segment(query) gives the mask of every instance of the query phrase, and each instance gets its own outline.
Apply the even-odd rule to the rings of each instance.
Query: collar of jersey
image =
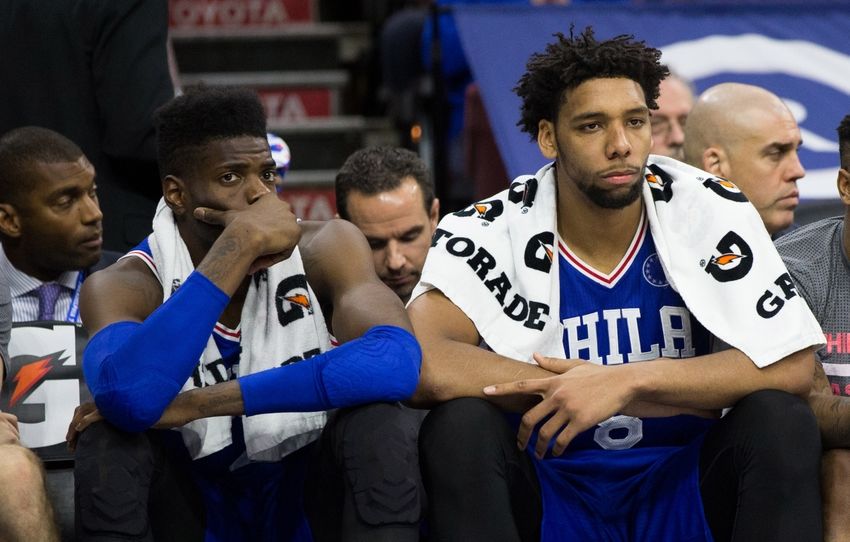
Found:
[[[573,253],[559,235],[558,240],[559,252],[566,262],[583,275],[604,287],[613,289],[631,265],[645,240],[648,222],[644,210],[642,210],[640,221],[630,244],[621,260],[610,273],[606,274],[595,269]]]

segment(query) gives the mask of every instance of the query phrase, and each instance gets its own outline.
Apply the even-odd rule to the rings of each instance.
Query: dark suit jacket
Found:
[[[101,256],[100,260],[88,271],[91,273],[104,269],[108,267],[117,261],[123,254],[123,253],[112,251],[107,250],[103,250]]]
[[[174,92],[168,67],[166,47],[168,16],[167,0],[3,0],[0,4],[0,75],[4,82],[0,102],[0,134],[20,126],[35,125],[55,130],[78,144],[96,169],[100,201],[104,216],[104,242],[106,248],[122,251],[133,246],[149,233],[155,206],[161,192],[155,157],[155,136],[152,119],[153,111],[172,97]]]

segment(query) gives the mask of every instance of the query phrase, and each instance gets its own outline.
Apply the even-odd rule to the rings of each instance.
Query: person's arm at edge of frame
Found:
[[[381,401],[404,401],[413,393],[418,379],[421,354],[405,310],[397,296],[379,280],[375,273],[368,245],[359,230],[345,221],[333,220],[326,223],[301,222],[305,232],[300,247],[307,277],[317,296],[330,301],[333,307],[332,329],[341,346],[318,356],[287,366],[267,370],[232,381],[180,394],[155,427],[174,427],[202,417],[247,415],[303,409],[315,410]],[[302,395],[290,386],[311,387],[296,383],[295,371],[312,371],[309,382],[320,382],[314,395],[307,389]],[[270,386],[276,389],[277,393],[263,393],[263,389]],[[289,398],[300,394],[300,402]]]
[[[6,377],[5,370],[5,365],[11,361],[8,358],[8,345],[11,334],[12,314],[9,288],[5,277],[0,276],[0,287],[3,291],[0,297],[3,301],[0,305],[0,385],[1,387]]]
[[[809,404],[815,414],[820,431],[824,450],[838,448],[850,448],[850,397],[835,395],[827,378],[820,360],[815,362],[814,382],[808,397]]]
[[[823,367],[820,354],[816,354],[811,388],[807,400],[816,417],[821,435],[823,449],[850,448],[850,397],[835,395]],[[794,249],[794,241],[784,247],[782,238],[776,242],[777,248],[796,287],[799,295],[806,301],[819,323],[823,318],[821,312],[828,303],[823,297],[826,292],[808,287],[814,283],[816,270],[811,267],[808,259],[798,255]]]

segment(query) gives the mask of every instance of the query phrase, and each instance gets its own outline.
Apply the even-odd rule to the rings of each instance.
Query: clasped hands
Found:
[[[525,449],[535,428],[543,422],[539,429],[535,449],[536,456],[541,459],[545,454],[550,442],[554,438],[553,455],[560,456],[577,435],[616,414],[622,412],[634,400],[635,390],[620,367],[607,367],[580,360],[551,358],[535,353],[534,358],[540,367],[556,374],[547,378],[522,380],[489,386],[483,389],[486,396],[537,395],[542,400],[523,414],[517,436],[517,442],[520,449]]]

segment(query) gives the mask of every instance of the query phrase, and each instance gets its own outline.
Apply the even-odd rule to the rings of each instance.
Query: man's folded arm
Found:
[[[422,353],[404,308],[397,296],[379,280],[374,270],[369,247],[359,230],[347,222],[332,221],[324,224],[302,223],[304,234],[299,245],[308,280],[325,308],[330,306],[334,334],[341,346],[300,362],[240,377],[236,382],[228,382],[180,394],[157,425],[167,427],[181,425],[201,417],[296,411],[300,412],[325,410],[379,401],[402,401],[411,397],[418,382]]]
[[[90,340],[84,353],[84,373],[96,405],[105,418],[123,430],[134,432],[142,431],[152,426],[179,392],[196,367],[217,320],[230,298],[200,272],[193,272],[176,293],[142,321],[119,321],[111,323],[99,330]]]

